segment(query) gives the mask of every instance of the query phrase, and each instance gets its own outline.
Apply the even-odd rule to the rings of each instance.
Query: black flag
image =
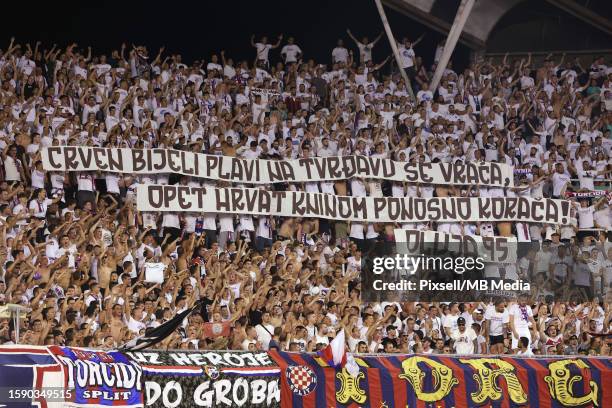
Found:
[[[162,341],[176,330],[182,323],[184,319],[201,306],[201,301],[197,301],[194,306],[176,315],[170,320],[155,328],[147,328],[144,335],[131,340],[118,349],[122,351],[136,351],[145,349],[154,345]]]

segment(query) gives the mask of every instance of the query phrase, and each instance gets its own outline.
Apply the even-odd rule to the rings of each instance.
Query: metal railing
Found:
[[[507,53],[511,57],[523,56],[527,57],[530,52],[532,56],[545,56],[549,54],[559,57],[564,53],[566,54],[566,58],[570,55],[606,55],[612,55],[612,49],[588,49],[584,50],[558,50],[536,51],[532,52],[528,51],[515,51]],[[486,52],[484,55],[488,57],[495,57],[500,56],[502,57],[507,54],[503,52]]]
[[[594,179],[595,189],[596,190],[612,190],[612,180],[608,179]],[[579,179],[570,179],[570,181],[574,187],[579,187]],[[601,188],[602,183],[603,185],[607,185],[607,187],[605,188]]]
[[[552,54],[552,58],[558,63],[560,61],[562,54],[566,54],[563,63],[573,61],[574,58],[579,58],[580,62],[584,69],[588,70],[590,65],[596,57],[603,56],[607,61],[612,60],[612,49],[588,49],[586,50],[560,50],[538,51],[533,52],[525,51],[516,51],[507,53],[509,62],[522,58],[527,59],[530,53],[532,57],[532,63],[541,63],[547,55]],[[505,52],[486,52],[480,56],[487,59],[489,58],[493,58],[494,62],[498,63],[503,59],[506,54]]]

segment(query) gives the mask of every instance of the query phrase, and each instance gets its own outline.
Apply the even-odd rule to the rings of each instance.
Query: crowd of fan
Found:
[[[116,348],[201,300],[201,313],[192,314],[160,347],[191,349],[270,349],[310,351],[326,346],[339,330],[345,330],[350,352],[489,353],[610,355],[612,257],[609,197],[595,194],[610,187],[612,135],[612,70],[601,57],[585,67],[577,60],[555,62],[551,55],[536,65],[532,58],[499,61],[481,60],[456,73],[449,64],[435,93],[427,89],[443,47],[437,49],[433,65],[427,66],[417,54],[419,41],[398,43],[402,67],[411,79],[411,91],[386,57],[376,64],[373,51],[378,40],[357,39],[348,31],[357,48],[355,54],[339,40],[325,66],[307,58],[292,37],[272,43],[252,38],[255,60],[236,61],[223,52],[190,64],[161,48],[156,56],[142,46],[122,47],[108,56],[77,48],[77,44],[43,50],[41,45],[11,43],[0,54],[0,328],[0,343],[59,344],[97,348]],[[387,225],[326,220],[208,214],[145,213],[137,211],[134,201],[135,185],[144,183],[228,186],[224,183],[170,174],[136,175],[99,172],[46,172],[41,165],[42,148],[67,145],[146,148],[159,147],[246,158],[282,159],[356,154],[414,162],[496,161],[516,167],[516,188],[427,185],[360,179],[264,187],[346,195],[395,196],[567,197],[576,202],[571,226],[491,222],[400,224],[406,228],[486,236],[515,235],[520,242],[535,242],[543,248],[523,255],[517,264],[486,269],[488,278],[518,279],[532,273],[539,277],[533,293],[517,298],[465,303],[432,302],[368,303],[360,301],[362,253],[388,232]],[[9,302],[32,308],[20,322],[20,339],[6,309]],[[164,271],[164,283],[149,283],[144,275],[158,268]],[[559,284],[569,288],[562,302],[549,296]]]

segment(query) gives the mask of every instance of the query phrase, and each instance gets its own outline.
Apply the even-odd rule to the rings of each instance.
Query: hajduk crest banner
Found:
[[[279,370],[276,364],[266,352],[214,351],[143,351],[125,353],[135,363],[139,364],[143,370],[145,406],[161,407],[278,407],[280,403]]]
[[[82,407],[99,406],[143,407],[143,385],[142,370],[137,364],[133,364],[125,355],[117,351],[107,351],[91,350],[59,346],[49,346],[48,350],[61,366],[64,373],[65,388],[73,391],[71,400],[66,402],[68,406],[78,406]]]
[[[137,190],[137,206],[139,211],[197,212],[295,217],[309,217],[348,221],[367,222],[456,222],[503,221],[532,222],[556,224],[568,224],[570,220],[570,201],[550,199],[534,199],[521,197],[488,197],[484,198],[464,197],[425,198],[403,197],[361,197],[293,191],[271,191],[249,188],[215,188],[172,185],[158,185],[140,184]]]
[[[271,351],[270,354],[281,370],[281,405],[288,408],[311,407],[370,407],[374,408],[411,407],[572,407],[591,408],[608,406],[605,401],[612,398],[612,358],[579,358],[566,356],[561,358],[522,358],[487,356],[464,357],[437,355],[404,355],[354,356],[360,370],[356,377],[349,374],[346,368],[329,367],[325,361],[314,355]]]
[[[48,359],[42,351],[15,347],[1,348],[2,368],[11,367],[15,375],[23,369],[23,381],[0,375],[0,388],[16,388],[29,387],[39,390],[62,386],[78,396],[74,401],[51,403],[47,400],[18,405],[0,401],[7,406],[73,407],[116,406],[194,407],[198,406],[217,407],[225,406],[248,407],[373,407],[560,407],[593,408],[606,407],[612,396],[612,357],[553,356],[525,358],[514,356],[457,356],[430,354],[406,354],[354,355],[360,372],[352,376],[344,366],[332,367],[324,359],[312,353],[207,351],[148,351],[123,353],[86,350],[57,346],[48,346],[55,360]],[[127,392],[135,400],[101,398],[91,399],[93,391],[99,396]],[[40,374],[45,370],[57,367],[58,376],[44,380]],[[140,379],[135,379],[126,367],[143,367]]]
[[[513,169],[510,165],[489,162],[459,163],[410,163],[395,161],[388,159],[363,156],[343,156],[321,157],[285,160],[245,159],[162,148],[146,149],[110,148],[74,146],[50,147],[42,149],[43,168],[47,171],[101,171],[115,173],[138,174],[173,173],[202,178],[252,184],[286,183],[330,181],[349,179],[355,177],[369,179],[383,179],[400,182],[459,185],[480,185],[502,187],[510,187],[514,186]]]

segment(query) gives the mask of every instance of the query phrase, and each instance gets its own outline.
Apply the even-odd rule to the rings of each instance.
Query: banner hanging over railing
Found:
[[[344,156],[320,157],[286,160],[244,159],[225,156],[212,155],[169,149],[148,149],[104,148],[80,146],[44,147],[42,153],[43,168],[48,171],[101,171],[115,173],[138,174],[176,173],[194,177],[251,184],[258,184],[333,181],[353,178],[380,179],[402,182],[455,185],[476,185],[506,187],[514,187],[513,168],[505,164],[486,162],[464,163],[407,163],[381,158],[362,156]]]
[[[326,361],[312,353],[219,351],[155,351],[127,352],[88,350],[57,346],[24,348],[0,346],[0,371],[22,376],[18,379],[0,374],[0,389],[9,388],[39,391],[38,395],[49,395],[48,390],[63,390],[62,396],[74,396],[64,400],[56,397],[40,398],[30,404],[0,400],[0,404],[10,407],[36,406],[49,408],[117,406],[130,407],[225,407],[306,407],[310,408],[347,407],[490,407],[559,407],[594,408],[605,407],[612,396],[612,358],[567,356],[528,358],[512,356],[456,356],[435,354],[405,355],[400,354],[354,355],[359,371],[354,377],[343,367],[330,367]]]
[[[72,397],[74,390],[65,387],[64,376],[61,367],[49,352],[47,347],[27,345],[0,345],[0,405],[7,408],[63,408],[67,406],[66,401]]]
[[[355,378],[345,369],[335,369],[314,355],[271,351],[271,355],[281,370],[281,406],[289,408],[310,407],[429,407],[445,406],[450,407],[512,406],[537,407],[603,407],[612,396],[612,359],[583,358],[537,359],[527,359],[507,357],[454,357],[439,355],[387,355],[375,357],[355,357],[360,370]]]
[[[279,369],[266,352],[214,351],[184,351],[144,351],[125,353],[131,360],[141,366],[143,371],[145,407],[168,407],[280,407]]]
[[[68,406],[116,406],[137,408],[143,406],[143,385],[142,370],[137,364],[133,364],[124,354],[114,351],[91,350],[59,346],[49,346],[48,350],[55,358],[62,368],[64,375],[64,387],[69,390],[74,390],[71,394],[71,398],[66,401]]]

